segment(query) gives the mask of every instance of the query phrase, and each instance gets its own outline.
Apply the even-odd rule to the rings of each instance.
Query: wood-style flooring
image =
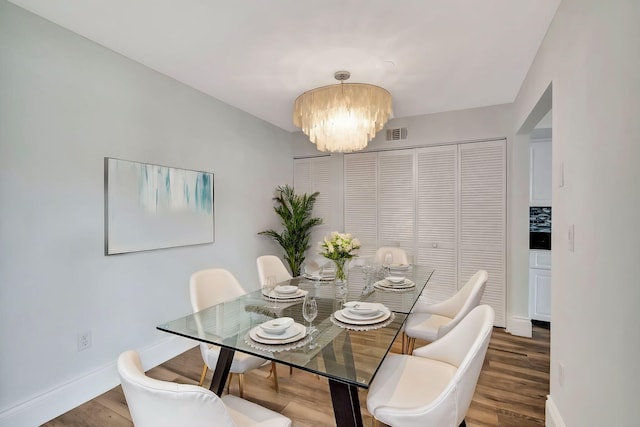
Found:
[[[513,336],[498,328],[494,328],[489,348],[472,403],[465,420],[468,427],[498,426],[503,427],[525,427],[544,426],[545,400],[549,390],[549,330],[535,325],[532,339]],[[255,370],[245,375],[245,398],[292,418],[294,427],[318,427],[335,425],[327,381],[312,374],[297,370],[290,376],[288,367],[278,364],[279,394],[274,391],[272,379],[266,379],[270,367]],[[46,423],[46,427],[79,426],[133,426],[122,390],[119,386],[90,401]],[[197,384],[201,372],[202,364],[199,348],[196,347],[149,371],[148,375],[155,378],[183,383]],[[360,390],[360,397],[364,426],[372,426],[372,419],[366,409],[366,390]],[[231,393],[238,395],[238,384],[235,380],[231,386]],[[398,339],[392,349],[400,353],[400,343]],[[210,383],[211,375],[209,371],[206,384]]]

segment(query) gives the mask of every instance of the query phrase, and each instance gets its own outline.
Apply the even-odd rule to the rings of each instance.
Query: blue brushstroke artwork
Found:
[[[214,205],[213,174],[209,173],[116,159],[105,158],[107,198],[106,217],[106,253],[110,254],[214,242]]]

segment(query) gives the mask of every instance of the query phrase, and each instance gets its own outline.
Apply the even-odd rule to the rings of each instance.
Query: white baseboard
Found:
[[[553,401],[552,397],[548,394],[545,407],[545,420],[546,418],[545,427],[567,427],[561,417],[557,407]]]
[[[14,406],[0,411],[0,427],[31,427],[40,425],[90,400],[120,384],[117,368],[117,360],[106,364],[80,377],[71,380],[30,398]],[[145,370],[158,365],[172,358],[197,345],[194,341],[178,337],[168,337],[144,349],[139,350],[140,356],[144,363]]]
[[[525,337],[532,337],[532,328],[531,319],[525,317],[515,316],[508,316],[507,319],[507,326],[506,331],[513,335]]]

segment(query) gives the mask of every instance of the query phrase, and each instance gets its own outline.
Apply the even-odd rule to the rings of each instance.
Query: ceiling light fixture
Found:
[[[321,151],[338,152],[350,152],[364,149],[377,132],[382,129],[392,114],[392,101],[391,94],[383,88],[373,85],[357,83],[344,83],[350,76],[349,71],[337,71],[334,76],[341,83],[322,87],[305,92],[296,99],[294,107],[293,118],[294,125],[300,128]]]

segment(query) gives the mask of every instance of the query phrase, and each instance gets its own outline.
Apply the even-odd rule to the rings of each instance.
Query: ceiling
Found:
[[[513,102],[561,0],[229,0],[9,0],[15,4],[138,62],[286,130],[293,131],[292,114],[294,99],[303,92],[316,87],[335,83],[334,71],[347,70],[351,72],[350,82],[369,83],[384,87],[392,93],[395,118]]]

